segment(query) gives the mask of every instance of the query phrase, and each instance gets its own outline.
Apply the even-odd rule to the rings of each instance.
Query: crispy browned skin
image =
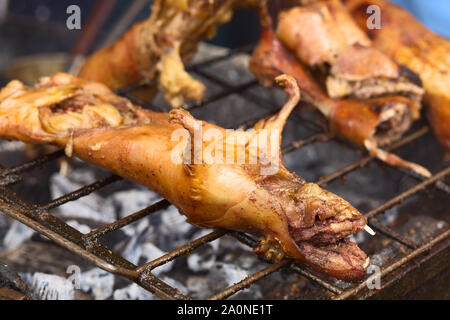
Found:
[[[277,28],[277,35],[279,39],[303,61],[309,65],[317,65],[325,63],[334,63],[339,55],[348,48],[356,44],[366,47],[371,46],[371,41],[349,16],[345,9],[341,10],[342,5],[337,1],[320,1],[304,6],[297,6],[286,11],[281,11]],[[389,73],[393,72],[388,70]]]
[[[293,77],[283,76],[276,80],[286,88],[289,98],[285,106],[277,116],[260,121],[251,132],[234,131],[233,135],[239,139],[240,144],[231,145],[237,157],[267,159],[281,160],[278,168],[274,173],[266,174],[262,171],[268,164],[259,160],[253,164],[247,160],[243,164],[206,162],[206,149],[213,147],[215,156],[229,147],[229,141],[201,139],[203,160],[195,164],[180,161],[188,144],[188,139],[172,138],[175,131],[186,138],[191,135],[200,128],[206,133],[209,128],[225,135],[225,129],[194,119],[188,112],[178,109],[166,114],[144,110],[113,94],[103,85],[84,81],[65,74],[60,74],[44,79],[34,88],[28,88],[18,81],[12,82],[0,92],[0,137],[8,139],[19,139],[27,142],[55,144],[66,149],[66,154],[73,154],[88,162],[102,167],[146,186],[170,201],[187,217],[189,222],[202,227],[231,229],[263,235],[260,247],[255,251],[274,259],[282,259],[284,255],[306,262],[316,269],[348,281],[362,278],[368,265],[368,258],[356,245],[344,239],[348,236],[364,228],[367,219],[346,201],[312,183],[308,183],[282,165],[279,148],[274,153],[265,151],[273,149],[250,148],[256,140],[261,138],[265,130],[275,130],[276,138],[269,143],[278,146],[281,142],[281,131],[290,113],[296,106],[300,98],[299,89]],[[188,156],[197,157],[197,153]]]
[[[444,147],[447,153],[447,158],[450,159],[450,41],[434,33],[421,24],[416,18],[407,11],[392,3],[382,0],[344,0],[345,4],[357,22],[373,40],[375,46],[398,62],[407,66],[421,76],[426,92],[424,100],[428,108],[428,116],[437,138]],[[367,17],[366,10],[369,5],[378,5],[381,9],[382,25],[381,29],[369,30],[366,25]]]
[[[145,79],[158,84],[160,90],[164,92],[166,101],[175,107],[183,106],[184,99],[202,100],[205,89],[204,85],[190,76],[184,69],[183,63],[189,61],[195,52],[200,42],[215,35],[217,27],[229,21],[237,7],[254,5],[259,0],[247,0],[243,1],[233,0],[156,0],[153,4],[150,18],[133,26],[121,39],[114,44],[95,53],[89,57],[79,72],[79,76],[91,80],[103,83],[114,90],[134,84]]]
[[[419,112],[417,104],[407,97],[397,96],[382,97],[365,100],[339,99],[331,99],[316,82],[308,70],[278,39],[270,27],[266,27],[250,62],[250,68],[263,85],[271,86],[274,78],[281,74],[288,74],[293,76],[298,82],[303,91],[303,97],[318,108],[329,120],[331,129],[335,134],[369,150],[373,155],[390,164],[407,167],[426,176],[430,176],[428,170],[416,164],[407,162],[394,155],[382,151],[376,147],[396,140],[410,127],[412,120],[419,118]],[[270,22],[266,22],[266,26],[270,26]]]
[[[373,46],[370,39],[356,23],[339,0],[320,0],[305,6],[297,6],[280,13],[276,32],[277,36],[302,62],[311,67],[320,67],[322,71],[327,77],[325,82],[328,95],[333,98],[338,98],[350,96],[360,99],[364,99],[392,94],[408,96],[415,100],[419,106],[423,95],[420,79],[411,72],[401,67],[389,57]]]

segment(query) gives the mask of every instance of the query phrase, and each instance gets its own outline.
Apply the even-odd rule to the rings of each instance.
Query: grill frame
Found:
[[[254,247],[258,243],[254,237],[234,231],[216,230],[141,266],[136,266],[100,243],[99,238],[166,208],[172,205],[166,200],[160,200],[146,208],[114,222],[103,226],[87,234],[82,234],[48,212],[62,205],[79,199],[122,179],[115,174],[40,206],[26,202],[6,187],[21,182],[21,176],[36,168],[65,156],[62,150],[29,162],[10,168],[0,167],[0,211],[14,219],[24,224],[69,250],[109,272],[129,279],[162,299],[191,299],[189,296],[170,286],[152,274],[152,270],[181,256],[189,253],[201,246],[227,235],[250,247]],[[299,263],[288,259],[272,264],[267,260],[268,266],[243,280],[209,297],[210,300],[226,299],[273,273],[284,269],[302,275],[330,292],[332,299],[368,298],[388,292],[393,284],[400,286],[409,277],[417,277],[421,263],[434,272],[428,276],[436,274],[449,265],[450,225],[428,239],[424,244],[417,246],[410,240],[388,227],[380,225],[375,218],[387,210],[399,205],[405,200],[429,188],[450,195],[450,188],[442,180],[450,175],[450,166],[427,179],[423,178],[405,169],[393,167],[404,175],[414,178],[419,183],[365,214],[371,227],[378,232],[400,244],[409,248],[397,261],[390,263],[382,268],[382,287],[380,291],[367,290],[366,283],[370,276],[346,289],[339,288],[324,277]],[[200,108],[233,94],[237,94],[248,101],[268,107],[268,116],[277,113],[270,104],[245,91],[258,85],[256,80],[234,86],[216,77],[202,71],[202,69],[240,54],[250,53],[255,45],[252,44],[190,66],[187,69],[205,78],[221,88],[220,92],[201,103],[191,106],[189,110]],[[292,116],[305,125],[315,127],[317,133],[283,147],[284,155],[306,145],[320,142],[328,134],[321,130],[319,126],[303,118],[297,107]],[[322,186],[339,179],[377,160],[371,156],[363,154],[359,159],[341,169],[319,179],[317,183]],[[413,142],[429,133],[430,129],[425,125],[387,148],[388,151],[394,151]],[[133,96],[130,92],[137,87],[133,86],[116,92],[144,108],[155,109],[155,107]],[[248,127],[260,119],[260,118],[240,124],[236,127]],[[430,266],[440,265],[440,271]],[[328,140],[335,138],[327,136]]]

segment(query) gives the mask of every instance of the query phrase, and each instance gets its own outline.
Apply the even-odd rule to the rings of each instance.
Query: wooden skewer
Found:
[[[367,225],[364,227],[364,230],[372,236],[375,236],[376,234],[376,232]]]

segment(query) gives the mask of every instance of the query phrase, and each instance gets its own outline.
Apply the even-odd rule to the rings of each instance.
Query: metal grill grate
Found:
[[[210,242],[227,235],[250,247],[254,247],[258,241],[252,237],[238,232],[217,230],[206,235],[141,266],[136,266],[101,244],[97,239],[170,206],[168,200],[162,200],[145,209],[97,229],[88,234],[83,234],[50,214],[50,210],[88,195],[123,178],[114,175],[99,181],[40,206],[26,202],[6,187],[21,181],[21,175],[26,174],[33,169],[65,156],[62,150],[30,162],[11,168],[0,168],[0,211],[24,224],[101,268],[112,273],[126,277],[162,299],[191,299],[187,295],[163,282],[152,274],[152,270],[190,252]],[[418,184],[367,213],[370,225],[373,229],[408,248],[401,258],[382,268],[383,288],[399,281],[412,271],[418,268],[418,265],[444,253],[448,254],[450,239],[450,230],[448,226],[419,246],[406,237],[379,223],[376,218],[387,210],[400,205],[402,201],[419,193],[427,188],[450,195],[450,189],[443,181],[450,173],[450,166],[428,179],[424,179],[406,170],[394,168],[404,175],[414,178]],[[285,260],[278,263],[270,264],[258,272],[224,290],[213,295],[209,299],[225,299],[273,273],[283,269],[302,275],[329,291],[334,299],[361,298],[368,298],[374,293],[366,290],[365,280],[349,286],[345,289],[339,287],[327,276],[321,275],[294,261]],[[220,92],[210,97],[202,103],[192,106],[190,110],[201,108],[232,94],[237,94],[259,106],[268,107],[267,117],[278,112],[265,100],[246,91],[258,85],[254,79],[236,87],[204,71],[212,64],[232,58],[238,54],[251,52],[253,46],[247,46],[189,67],[190,71],[208,79],[220,88]],[[315,133],[308,138],[292,142],[283,148],[283,154],[292,152],[303,146],[320,142],[325,134],[321,128],[313,122],[306,120],[300,112],[295,111],[292,117],[302,125],[312,127]],[[361,156],[360,159],[335,172],[320,178],[318,183],[323,186],[359,169],[376,160],[370,156]],[[411,143],[428,134],[430,130],[425,125],[386,149],[394,151]],[[122,89],[118,93],[144,107],[152,109],[152,106],[130,94],[133,88]],[[237,124],[236,128],[250,126],[259,119]],[[444,257],[437,263],[448,264],[448,260]]]

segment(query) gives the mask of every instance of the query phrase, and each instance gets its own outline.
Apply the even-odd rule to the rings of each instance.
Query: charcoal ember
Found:
[[[105,300],[112,297],[115,278],[113,274],[110,273],[98,268],[93,269],[88,271],[80,274],[79,283],[81,290],[92,295],[96,300]]]
[[[115,209],[111,201],[108,201],[96,193],[94,193],[87,196],[59,207],[56,209],[61,216],[72,219],[86,219],[104,223],[112,223],[115,219]],[[66,194],[79,189],[93,182],[92,172],[88,170],[77,170],[66,176],[62,176],[58,174],[51,175],[50,184],[51,194],[53,198],[58,198]]]
[[[419,245],[425,242],[428,238],[432,236],[442,229],[447,225],[447,221],[440,220],[430,216],[421,216],[414,216],[409,219],[406,224],[399,228],[401,233],[405,234],[409,238],[416,244]]]
[[[24,281],[27,282],[31,293],[34,299],[39,300],[74,300],[75,292],[74,283],[68,279],[55,275],[46,274],[42,273],[36,273],[32,275],[30,274],[22,274]]]
[[[255,79],[255,77],[249,69],[249,63],[250,57],[246,54],[239,54],[234,56],[230,59],[216,63],[212,65],[207,69],[206,68],[204,72],[212,76],[220,74],[222,80],[230,84],[237,85],[247,83]],[[230,63],[233,64],[234,68],[230,68]]]
[[[273,273],[264,280],[259,282],[260,283],[266,299],[281,300],[298,300],[323,299],[327,298],[322,288],[312,285],[312,283],[305,278],[297,274],[293,273],[286,274],[280,273]]]
[[[216,262],[219,246],[220,240],[215,240],[204,245],[192,252],[187,259],[188,266],[191,270],[195,272],[208,271],[213,267]],[[210,230],[202,230],[196,233],[195,233],[191,240],[194,240],[200,238],[210,233]]]
[[[135,283],[121,289],[115,290],[113,296],[114,300],[155,300],[157,296],[155,296]]]
[[[19,274],[14,271],[11,267],[4,263],[0,261],[0,288],[8,288],[19,291],[23,294],[28,294],[28,288],[27,284],[23,281]]]

